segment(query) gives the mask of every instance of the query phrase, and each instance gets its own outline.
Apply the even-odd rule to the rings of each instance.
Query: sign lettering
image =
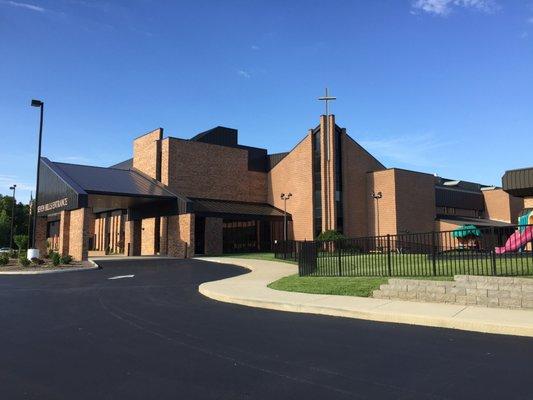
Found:
[[[37,208],[38,213],[40,213],[50,211],[59,208],[68,206],[68,198],[62,198],[64,199],[57,200],[43,205],[39,205]]]

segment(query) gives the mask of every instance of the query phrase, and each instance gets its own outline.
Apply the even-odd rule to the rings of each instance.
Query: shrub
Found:
[[[61,257],[58,253],[54,252],[52,252],[50,256],[50,257],[52,261],[53,266],[58,266],[61,262]]]
[[[335,230],[328,230],[323,232],[322,232],[318,235],[317,240],[320,241],[332,241],[336,240],[345,239],[345,236],[341,233]]]
[[[35,257],[31,259],[31,262],[35,265],[42,265],[44,264],[44,260]]]
[[[72,261],[72,256],[68,255],[64,255],[66,256],[62,256],[60,260],[61,264],[69,265]]]
[[[9,262],[9,254],[5,253],[0,253],[0,266],[4,266],[8,264]]]
[[[27,267],[30,265],[30,260],[28,260],[26,254],[21,254],[18,260],[20,266]]]

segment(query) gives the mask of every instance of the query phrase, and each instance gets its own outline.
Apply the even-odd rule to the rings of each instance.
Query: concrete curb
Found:
[[[280,263],[260,260],[201,258],[206,261],[235,265],[249,269],[249,273],[235,277],[201,284],[198,289],[204,296],[223,302],[266,309],[352,318],[391,323],[397,323],[489,333],[533,337],[533,311],[501,309],[461,305],[378,299],[347,296],[308,294],[273,290],[266,286],[272,282],[296,272],[296,267],[273,266]]]
[[[38,275],[45,274],[64,273],[71,272],[88,271],[98,269],[103,269],[92,260],[89,259],[90,267],[83,267],[67,269],[44,270],[42,271],[0,271],[0,275]]]

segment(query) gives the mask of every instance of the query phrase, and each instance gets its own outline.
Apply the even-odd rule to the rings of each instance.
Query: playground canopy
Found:
[[[474,236],[478,237],[482,236],[480,231],[476,226],[469,224],[468,225],[464,225],[457,228],[452,232],[452,237],[457,238],[465,238],[470,236]]]

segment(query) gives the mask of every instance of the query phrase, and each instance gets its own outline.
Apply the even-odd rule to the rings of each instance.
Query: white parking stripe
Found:
[[[116,276],[108,278],[110,280],[120,279],[127,278],[132,278],[136,275],[123,275],[119,276]]]

